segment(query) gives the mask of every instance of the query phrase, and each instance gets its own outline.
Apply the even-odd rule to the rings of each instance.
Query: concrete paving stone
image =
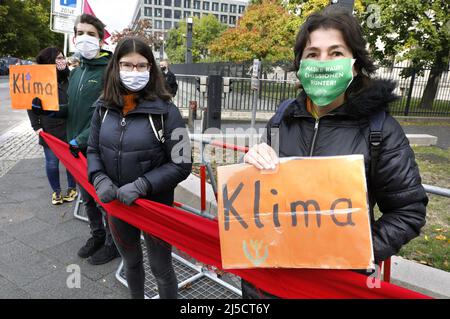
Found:
[[[72,218],[59,224],[55,225],[55,230],[62,230],[72,234],[77,237],[81,237],[85,236],[86,240],[88,238],[90,234],[90,230],[89,225],[85,222],[76,219],[72,217]]]
[[[32,298],[47,299],[70,299],[93,298],[95,295],[100,296],[110,294],[113,292],[105,287],[94,287],[93,281],[80,274],[80,288],[69,288],[67,284],[68,279],[73,273],[67,271],[67,267],[61,267],[33,282],[23,287],[23,289],[29,293]]]
[[[0,262],[7,263],[11,264],[16,262],[20,262],[26,257],[36,253],[36,251],[31,247],[23,243],[18,240],[14,240],[10,242],[2,245],[0,245]]]
[[[19,261],[10,261],[1,259],[0,264],[0,275],[17,285],[25,290],[24,287],[29,284],[53,272],[59,268],[63,268],[64,267],[55,260],[51,260],[45,255],[39,253],[35,253],[24,257]]]
[[[4,244],[6,244],[15,240],[14,237],[10,236],[8,233],[1,231],[0,232],[0,246]]]
[[[102,278],[108,275],[108,274],[115,273],[117,270],[121,261],[121,258],[119,257],[108,263],[103,265],[92,265],[87,262],[87,259],[81,259],[80,257],[80,261],[79,266],[81,267],[81,271],[83,275],[92,280],[97,281],[101,278]]]
[[[51,227],[50,225],[34,217],[17,223],[11,223],[6,226],[5,225],[1,227],[0,226],[0,230],[13,236],[16,238],[18,238],[32,234],[42,231]]]
[[[21,241],[39,251],[42,251],[47,249],[58,245],[62,243],[77,237],[76,235],[70,232],[66,231],[62,229],[57,229],[53,228],[55,229],[41,231],[34,234],[25,236],[21,238]]]
[[[115,276],[115,272],[113,272],[104,277],[101,278],[96,281],[97,284],[104,286],[114,291],[117,296],[122,299],[129,299],[130,297],[129,291],[128,288],[118,281]]]
[[[2,276],[0,276],[0,299],[27,299],[31,298],[29,293],[20,288],[15,284],[11,282]]]
[[[120,294],[113,290],[104,286],[100,285],[95,281],[90,280],[84,276],[82,276],[81,283],[81,288],[77,289],[75,298],[86,299],[117,299],[121,297]]]
[[[48,256],[53,259],[57,260],[64,265],[75,264],[79,264],[84,261],[77,255],[78,250],[85,244],[87,237],[78,237],[67,241],[61,244],[42,251],[42,253]]]
[[[22,203],[2,202],[0,197],[0,227],[6,226],[6,225],[23,221],[34,217],[33,211],[28,207]]]
[[[33,210],[36,217],[41,220],[49,224],[54,225],[60,224],[69,221],[73,219],[73,207],[74,207],[72,203],[65,203],[62,205],[52,205],[46,198],[45,202],[36,203],[35,207]]]

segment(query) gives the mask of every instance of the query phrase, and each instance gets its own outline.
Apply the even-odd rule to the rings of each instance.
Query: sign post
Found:
[[[54,32],[56,32],[65,34],[64,42],[64,54],[67,55],[67,44],[69,35],[73,33],[73,29],[75,21],[77,16],[81,15],[83,10],[83,0],[52,0],[51,5],[51,10],[50,29]]]
[[[259,74],[261,65],[261,61],[257,59],[254,59],[253,62],[252,74],[251,83],[251,88],[253,92],[252,108],[251,129],[252,141],[253,139],[253,133],[255,128],[256,114],[258,97],[259,85]]]

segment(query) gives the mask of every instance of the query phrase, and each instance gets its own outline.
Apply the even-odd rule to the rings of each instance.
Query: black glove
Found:
[[[126,205],[130,206],[135,200],[141,196],[145,196],[149,188],[148,182],[144,178],[140,177],[134,182],[127,184],[121,187],[117,191],[117,199]]]
[[[78,144],[75,139],[74,139],[69,142],[69,149],[71,153],[75,158],[79,158],[79,155],[80,149],[78,145]]]
[[[43,114],[42,103],[41,99],[37,97],[35,97],[32,101],[32,112],[37,115],[41,115]]]
[[[106,203],[108,203],[116,199],[117,187],[106,174],[102,173],[101,173],[95,177],[93,183],[94,186],[96,190],[96,192],[101,202]]]

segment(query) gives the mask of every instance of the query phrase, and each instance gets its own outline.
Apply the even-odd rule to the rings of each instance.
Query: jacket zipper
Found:
[[[118,165],[118,177],[119,185],[121,185],[121,179],[120,181],[121,173],[121,168],[120,170],[121,164],[120,166],[121,161],[122,145],[124,132],[125,130],[126,122],[125,117],[122,117],[122,119],[120,123],[121,127],[121,133],[119,143],[118,162],[117,167]]]
[[[314,134],[311,147],[309,156],[312,157],[313,155],[314,150],[317,136],[318,132],[319,125],[320,119],[316,119],[314,127]]]
[[[82,81],[84,77],[86,71],[86,67],[83,71],[82,76],[81,74],[80,81],[78,87],[77,92],[80,92],[82,89],[84,84],[82,84]]]

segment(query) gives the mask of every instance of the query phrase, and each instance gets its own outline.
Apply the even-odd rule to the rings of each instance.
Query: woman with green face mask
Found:
[[[369,55],[359,22],[349,13],[330,7],[308,17],[298,33],[294,49],[295,57],[294,65],[303,90],[294,101],[281,104],[277,113],[269,122],[261,143],[253,146],[245,156],[244,161],[262,170],[270,170],[276,168],[280,157],[299,156],[326,156],[360,154],[364,155],[367,180],[374,258],[374,262],[378,263],[387,259],[398,252],[402,246],[417,236],[425,223],[426,207],[428,199],[421,183],[421,179],[412,149],[401,127],[395,119],[389,115],[389,103],[397,99],[393,92],[396,84],[390,81],[376,79],[372,77],[376,69]],[[383,114],[381,140],[375,157],[370,140],[372,119],[379,114]],[[242,280],[243,298],[262,298],[271,296],[251,284]],[[376,221],[372,209],[376,203],[383,215]]]

